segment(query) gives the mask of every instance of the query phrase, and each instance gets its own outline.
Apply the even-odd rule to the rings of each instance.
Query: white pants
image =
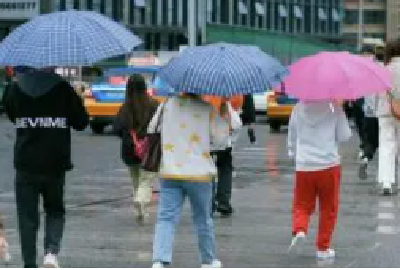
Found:
[[[396,183],[396,167],[397,157],[399,156],[400,134],[400,122],[396,120],[392,117],[380,117],[379,120],[379,161],[378,182],[383,185],[384,188],[390,188],[392,184]]]
[[[141,169],[140,165],[134,165],[134,166],[129,167],[133,185],[133,187],[134,203],[139,204],[147,205],[151,202],[152,194],[152,185],[158,175],[155,173],[145,171]]]

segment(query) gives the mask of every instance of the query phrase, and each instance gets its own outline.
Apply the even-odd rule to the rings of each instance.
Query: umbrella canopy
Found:
[[[56,66],[79,66],[90,65],[103,59],[129,53],[137,46],[141,44],[141,40],[127,29],[123,26],[95,12],[87,11],[64,11],[38,16],[14,30],[0,45],[0,65],[41,67]]]
[[[367,58],[351,54],[347,52],[323,52],[313,56],[303,58],[289,67],[290,75],[284,79],[285,92],[302,100],[352,99],[356,99],[368,95],[388,91],[391,87],[391,81],[390,74],[386,68],[374,62],[371,58]]]
[[[256,47],[252,46],[244,46],[221,43],[211,45],[196,47],[190,47],[186,49],[179,55],[171,60],[159,73],[160,78],[167,83],[178,92],[194,93],[204,95],[230,96],[263,92],[267,91],[280,83],[283,77],[287,75],[287,69],[276,59],[264,53]]]

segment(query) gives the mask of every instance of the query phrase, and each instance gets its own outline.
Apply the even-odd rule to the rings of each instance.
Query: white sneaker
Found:
[[[49,253],[47,254],[46,254],[44,259],[43,268],[59,268],[58,259],[57,261],[57,256],[53,254]]]
[[[288,250],[289,252],[295,247],[297,247],[297,249],[303,245],[306,239],[306,234],[303,232],[298,232],[292,239],[292,241],[290,246]]]
[[[213,260],[211,264],[202,264],[201,268],[222,268],[222,262],[219,260]]]
[[[164,268],[164,264],[161,262],[154,262],[152,266],[152,268]]]
[[[324,251],[320,251],[318,250],[316,254],[317,258],[320,259],[330,259],[335,257],[335,253],[334,249],[328,248],[328,249]]]

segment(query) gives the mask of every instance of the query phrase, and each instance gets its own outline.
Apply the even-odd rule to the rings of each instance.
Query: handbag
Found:
[[[130,134],[134,147],[134,155],[141,160],[142,160],[147,150],[149,142],[149,138],[147,136],[144,138],[143,139],[139,139],[136,132],[132,129],[130,132]]]
[[[158,172],[160,167],[162,151],[161,135],[159,131],[158,131],[161,124],[166,103],[164,103],[159,116],[156,127],[156,132],[152,134],[148,134],[147,137],[148,142],[147,143],[147,148],[142,159],[142,161],[141,166],[143,170],[150,172]]]
[[[396,99],[393,95],[392,93],[388,92],[388,95],[390,107],[391,113],[392,115],[395,119],[400,121],[400,99]]]

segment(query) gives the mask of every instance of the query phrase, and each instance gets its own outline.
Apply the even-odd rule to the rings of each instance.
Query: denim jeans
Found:
[[[175,228],[179,222],[182,208],[186,195],[191,203],[193,221],[196,227],[198,236],[198,243],[200,254],[200,259],[202,264],[210,264],[215,258],[215,237],[213,227],[213,221],[211,217],[211,211],[210,207],[212,196],[212,186],[211,182],[193,182],[178,180],[161,180],[160,193],[156,226],[153,247],[153,262],[171,263],[173,252]]]

